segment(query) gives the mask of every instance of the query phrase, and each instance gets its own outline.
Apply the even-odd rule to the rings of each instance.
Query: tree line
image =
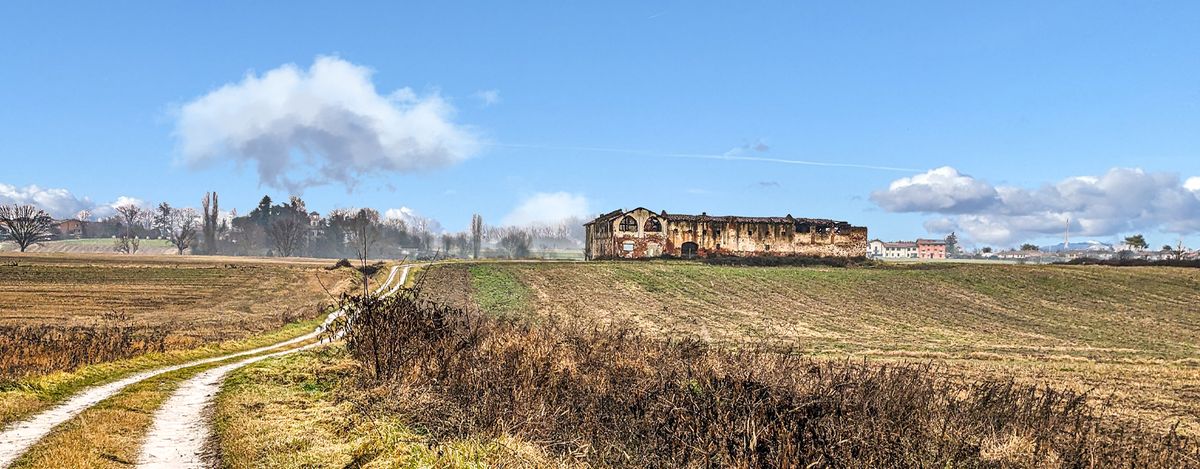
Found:
[[[473,215],[468,229],[463,232],[437,232],[437,222],[423,217],[383,218],[377,210],[369,208],[335,209],[323,214],[308,210],[303,199],[294,195],[280,204],[265,195],[250,212],[240,216],[236,209],[221,213],[219,194],[210,191],[201,198],[200,211],[189,207],[175,207],[164,201],[153,208],[132,204],[117,206],[112,214],[95,220],[89,210],[80,211],[73,219],[56,220],[43,210],[31,205],[0,205],[0,234],[16,243],[22,253],[30,246],[58,238],[111,238],[113,252],[136,254],[146,239],[163,239],[180,254],[340,258],[458,257],[465,258],[496,257],[524,258],[535,249],[574,249],[580,247],[583,239],[582,220],[566,220],[559,224],[524,227],[495,227],[486,225],[479,214]]]

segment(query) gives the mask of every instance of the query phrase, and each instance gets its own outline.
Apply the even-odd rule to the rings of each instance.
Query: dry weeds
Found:
[[[9,255],[0,257],[0,385],[27,377],[155,352],[193,348],[202,344],[247,337],[297,321],[315,318],[330,301],[321,283],[337,291],[346,288],[351,276],[344,270],[330,272],[322,269],[326,264],[220,258],[168,257]]]
[[[693,338],[729,346],[750,342],[813,357],[866,358],[879,362],[924,363],[934,361],[962,379],[1016,379],[1024,384],[1051,385],[1074,392],[1088,392],[1106,404],[1102,411],[1165,430],[1179,422],[1182,433],[1200,433],[1200,342],[1200,270],[1157,267],[955,265],[855,268],[769,268],[719,267],[677,262],[487,264],[487,276],[478,275],[479,266],[457,265],[431,270],[431,286],[445,282],[473,291],[473,302],[455,298],[456,304],[489,304],[480,281],[499,276],[512,277],[527,291],[520,309],[544,317],[581,318],[606,323],[629,321],[657,337]],[[442,297],[442,290],[430,288],[429,293]]]
[[[1193,441],[1177,434],[1107,421],[1095,414],[1085,394],[998,380],[963,381],[946,376],[936,367],[816,360],[749,347],[719,348],[697,340],[662,340],[629,328],[547,319],[538,324],[469,312],[401,295],[383,299],[349,299],[348,351],[361,363],[363,390],[352,397],[361,415],[394,416],[424,431],[429,445],[461,438],[513,436],[537,445],[567,464],[642,467],[970,467],[999,465],[1011,467],[1178,467],[1195,465],[1200,452]]]

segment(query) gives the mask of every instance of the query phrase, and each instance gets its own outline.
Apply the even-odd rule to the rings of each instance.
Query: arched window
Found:
[[[625,216],[622,220],[620,224],[620,230],[625,232],[632,231],[637,232],[637,221],[633,217],[629,216]]]
[[[655,217],[650,217],[646,222],[644,227],[644,231],[649,232],[662,232],[662,227],[660,221]]]

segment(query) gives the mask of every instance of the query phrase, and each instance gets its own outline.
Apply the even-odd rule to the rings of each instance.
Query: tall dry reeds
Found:
[[[129,324],[108,324],[89,326],[60,326],[44,325],[32,325],[0,326],[0,384],[33,375],[73,369],[81,366],[132,357],[151,352],[163,352],[171,346],[170,340],[171,330],[165,326],[141,326]]]
[[[1171,432],[1166,435],[1104,421],[1083,394],[984,380],[967,385],[946,377],[933,366],[821,361],[765,351],[720,349],[692,340],[663,341],[645,336],[630,328],[597,326],[550,320],[538,324],[507,320],[424,301],[411,294],[386,298],[349,298],[348,349],[362,364],[364,390],[355,397],[363,412],[397,414],[435,440],[477,436],[511,435],[539,445],[567,463],[612,467],[1192,467],[1200,454],[1192,440]]]
[[[252,322],[243,321],[234,333],[213,327],[209,324],[179,321],[149,324],[122,313],[114,312],[104,314],[91,324],[66,326],[43,324],[0,325],[0,386],[10,385],[23,379],[59,371],[69,371],[83,366],[136,357],[147,353],[189,349],[205,344],[240,338],[300,321],[311,320],[321,313],[321,308],[298,307],[280,309],[276,314],[264,317]]]

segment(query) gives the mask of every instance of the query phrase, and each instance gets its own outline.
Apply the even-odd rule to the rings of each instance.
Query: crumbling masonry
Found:
[[[588,260],[614,258],[644,258],[668,255],[685,258],[710,255],[761,256],[861,257],[867,254],[868,228],[853,226],[846,222],[825,219],[795,218],[790,215],[783,217],[749,217],[669,214],[664,211],[657,214],[644,208],[638,208],[630,211],[618,210],[603,215],[585,224],[586,234],[585,256]]]

